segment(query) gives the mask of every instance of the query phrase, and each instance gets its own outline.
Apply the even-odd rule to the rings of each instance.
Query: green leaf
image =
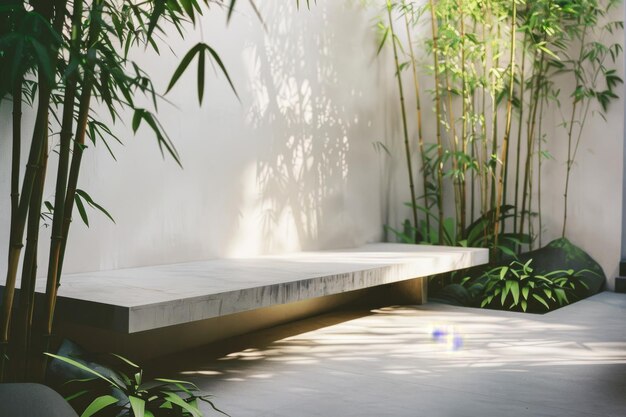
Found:
[[[225,76],[233,92],[239,101],[239,96],[231,79],[221,59],[215,50],[208,45],[205,44],[205,47],[207,51],[208,51],[220,68],[222,72]]]
[[[36,52],[39,68],[48,80],[50,82],[54,79],[53,60],[50,55],[46,49],[42,44],[32,38],[30,42]]]
[[[133,411],[134,417],[145,417],[145,402],[144,400],[134,396],[128,396],[129,399],[132,411]]]
[[[520,293],[519,288],[519,284],[517,281],[513,281],[511,285],[511,292],[513,296],[515,306],[516,305],[519,303],[519,295]]]
[[[76,206],[79,212],[81,218],[84,224],[88,227],[89,227],[89,220],[84,206],[81,198],[79,194],[77,194],[74,196]]]
[[[117,384],[108,378],[96,371],[86,366],[85,365],[70,358],[65,357],[45,352],[44,354],[53,358],[59,360],[75,367],[91,374],[105,381],[113,386],[117,387],[121,389],[121,387]]]
[[[70,402],[75,399],[82,396],[83,395],[90,392],[91,391],[86,390],[82,390],[66,397],[65,398],[66,402]],[[92,380],[94,379],[89,379]]]
[[[201,106],[202,102],[204,93],[205,75],[205,57],[204,53],[200,53],[198,57],[198,72],[197,76],[198,76],[197,84],[199,103]]]
[[[154,7],[150,15],[150,19],[148,27],[147,38],[151,38],[154,30],[157,26],[157,23],[164,13],[168,0],[153,0],[154,3]]]
[[[173,384],[178,384],[187,385],[191,387],[195,390],[199,390],[199,389],[194,383],[186,381],[172,379],[160,378],[155,378],[156,381],[158,381]]]
[[[521,306],[523,311],[526,312],[527,308],[527,301],[523,300],[521,302]]]
[[[193,7],[191,0],[179,0],[182,5],[186,13],[191,19],[194,24],[195,22],[195,15]]]
[[[229,22],[232,16],[234,9],[234,5],[235,7],[236,0],[231,0],[228,11],[227,20]]]
[[[166,94],[171,90],[178,81],[182,75],[186,70],[190,63],[192,61],[196,54],[201,53],[202,48],[201,44],[197,44],[188,51],[181,61],[174,73],[166,90]]]
[[[84,191],[80,189],[76,189],[76,195],[81,197],[82,198],[92,207],[98,210],[104,214],[114,223],[116,223],[115,222],[114,218],[110,215],[108,211],[94,201],[89,194],[88,194]],[[139,366],[135,365],[133,366],[137,367]],[[120,358],[125,360],[125,359],[120,357]]]
[[[535,299],[541,303],[549,310],[550,308],[546,301],[540,296],[536,294],[532,294],[532,295]]]
[[[528,297],[530,289],[529,287],[523,287],[521,292],[524,299],[528,299]]]
[[[565,304],[569,304],[569,301],[564,290],[559,288],[556,288],[554,291],[556,296],[558,300],[561,305]]]
[[[135,109],[133,116],[132,123],[132,128],[134,133],[136,133],[138,129],[139,128],[144,115],[145,111],[144,109]]]
[[[512,281],[508,280],[506,281],[505,282],[505,286],[503,292],[502,290],[501,298],[501,302],[502,306],[504,306],[506,297],[509,293],[510,289],[511,289]]]
[[[517,255],[514,251],[507,247],[502,245],[499,245],[498,248],[500,250],[505,254],[509,256],[515,257]]]
[[[384,45],[389,34],[389,28],[386,28],[383,34],[381,41],[377,50],[376,55],[379,55]]]
[[[120,355],[113,353],[110,354],[121,360],[127,364],[135,368],[140,368],[140,366],[131,361],[124,357]],[[78,193],[78,190],[77,191]]]
[[[500,278],[502,281],[506,275],[509,269],[509,267],[503,266],[500,270]]]
[[[173,404],[190,413],[195,417],[201,417],[201,414],[199,410],[188,403],[175,393],[169,392],[163,392],[165,400]]]
[[[192,47],[183,58],[174,73],[167,88],[166,93],[170,91],[178,81],[183,74],[187,69],[189,65],[195,56],[198,55],[198,90],[200,103],[202,101],[204,86],[204,78],[205,58],[204,54],[208,53],[212,58],[225,76],[229,84],[238,100],[239,96],[226,68],[221,59],[215,50],[207,44],[203,43],[199,43]]]
[[[105,395],[97,398],[92,401],[89,405],[83,412],[80,417],[90,417],[107,407],[112,405],[118,403],[118,399],[110,395]]]

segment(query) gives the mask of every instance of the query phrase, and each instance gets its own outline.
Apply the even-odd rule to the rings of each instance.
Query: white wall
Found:
[[[66,272],[96,270],[228,256],[240,256],[296,250],[352,246],[381,239],[383,219],[377,155],[372,148],[373,139],[382,137],[385,126],[385,98],[390,74],[380,74],[374,59],[376,42],[367,10],[345,2],[321,1],[317,6],[296,10],[295,1],[278,0],[258,3],[267,27],[266,31],[246,2],[239,2],[231,23],[227,26],[224,12],[214,8],[201,22],[202,31],[190,32],[184,41],[172,39],[177,58],[165,50],[161,57],[151,55],[140,57],[141,64],[151,73],[156,84],[163,92],[178,62],[191,46],[202,39],[216,48],[228,68],[242,101],[237,101],[224,78],[209,69],[207,91],[203,107],[198,107],[194,66],[167,98],[174,104],[161,103],[159,116],[181,155],[182,170],[167,156],[164,161],[150,132],[142,128],[134,138],[129,127],[119,125],[114,128],[126,145],[114,147],[117,163],[102,146],[86,151],[80,185],[113,214],[116,225],[95,211],[91,213],[91,228],[84,227],[76,214],[69,241]],[[9,142],[1,141],[0,165],[5,172],[0,178],[0,194],[8,196]],[[0,253],[7,253],[9,199],[1,199]],[[4,103],[0,137],[10,134],[9,103]],[[39,263],[45,266],[45,253]],[[45,198],[53,199],[51,190]]]
[[[201,21],[201,30],[191,31],[184,41],[172,39],[177,58],[165,50],[160,58],[149,54],[139,58],[162,92],[182,55],[201,38],[216,48],[227,66],[242,100],[238,103],[223,77],[208,71],[209,79],[204,105],[198,109],[194,67],[167,98],[174,104],[161,103],[159,116],[180,153],[184,168],[180,170],[170,158],[162,159],[150,132],[142,129],[134,138],[129,128],[118,124],[114,130],[124,138],[125,146],[114,146],[118,162],[112,160],[102,146],[87,151],[80,185],[113,214],[116,224],[93,211],[89,230],[77,220],[72,228],[65,272],[96,270],[230,256],[358,245],[383,238],[382,224],[397,225],[410,214],[402,203],[409,200],[400,133],[400,118],[390,50],[375,58],[377,43],[372,8],[365,9],[354,1],[320,0],[309,9],[296,10],[295,1],[271,0],[258,2],[267,27],[265,31],[246,2],[238,2],[237,12],[228,26],[223,12],[215,9]],[[620,253],[623,150],[623,100],[613,104],[606,123],[597,117],[588,124],[572,179],[568,235],[573,242],[591,253],[603,266],[611,283],[617,269]],[[563,131],[555,128],[552,153],[557,161],[545,164],[544,176],[553,187],[544,193],[544,243],[560,234],[566,150]],[[8,197],[9,142],[0,142],[0,194]],[[7,198],[0,200],[0,253],[6,253],[9,207]],[[7,102],[1,106],[0,137],[6,138],[10,131]],[[383,140],[392,150],[393,158],[376,153],[372,143]],[[434,128],[428,103],[424,105],[429,134]],[[410,73],[405,72],[405,82],[410,85]],[[625,73],[620,60],[619,74]],[[412,128],[416,124],[410,110]],[[40,263],[45,266],[45,252]]]

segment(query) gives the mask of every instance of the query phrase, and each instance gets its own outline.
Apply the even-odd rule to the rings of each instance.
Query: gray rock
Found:
[[[5,384],[0,384],[0,416],[13,417],[79,417],[71,407],[59,394],[50,388],[44,385],[31,383],[7,383]]]

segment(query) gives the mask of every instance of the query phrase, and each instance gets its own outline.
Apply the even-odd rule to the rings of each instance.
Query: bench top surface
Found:
[[[350,249],[292,253],[284,255],[237,259],[222,259],[63,275],[59,291],[59,307],[67,306],[62,316],[75,316],[78,308],[81,317],[88,321],[97,321],[99,326],[131,333],[210,318],[252,309],[366,288],[473,266],[488,262],[487,249],[464,248],[388,243],[374,243]],[[41,292],[46,283],[39,283]]]
[[[60,296],[129,307],[165,302],[204,295],[215,294],[324,277],[329,277],[393,265],[421,263],[425,266],[423,276],[432,274],[438,271],[428,272],[427,267],[438,269],[447,260],[454,262],[461,254],[483,255],[484,250],[417,245],[386,243],[376,243],[350,249],[295,253],[277,256],[264,256],[252,258],[218,259],[202,261],[64,275],[59,292]],[[480,255],[477,264],[484,263]]]

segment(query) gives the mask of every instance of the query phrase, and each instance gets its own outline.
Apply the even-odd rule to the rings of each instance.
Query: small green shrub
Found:
[[[477,278],[466,277],[460,283],[467,288],[469,293],[476,297],[482,307],[501,309],[509,309],[518,311],[543,312],[555,309],[577,300],[576,290],[582,287],[588,288],[587,284],[580,279],[582,274],[592,272],[588,270],[556,270],[545,273],[537,273],[531,266],[533,260],[531,259],[526,262],[513,261],[508,265],[494,267],[486,271]]]
[[[45,353],[49,356],[79,369],[91,375],[91,378],[68,381],[67,385],[71,385],[74,391],[65,398],[81,413],[80,417],[109,417],[202,417],[203,415],[199,408],[199,401],[208,403],[215,411],[227,416],[227,414],[217,408],[207,395],[201,395],[197,386],[190,382],[170,379],[158,378],[151,381],[144,381],[142,368],[130,361],[118,355],[112,355],[119,363],[121,369],[101,371],[97,371],[76,360],[63,356]]]

